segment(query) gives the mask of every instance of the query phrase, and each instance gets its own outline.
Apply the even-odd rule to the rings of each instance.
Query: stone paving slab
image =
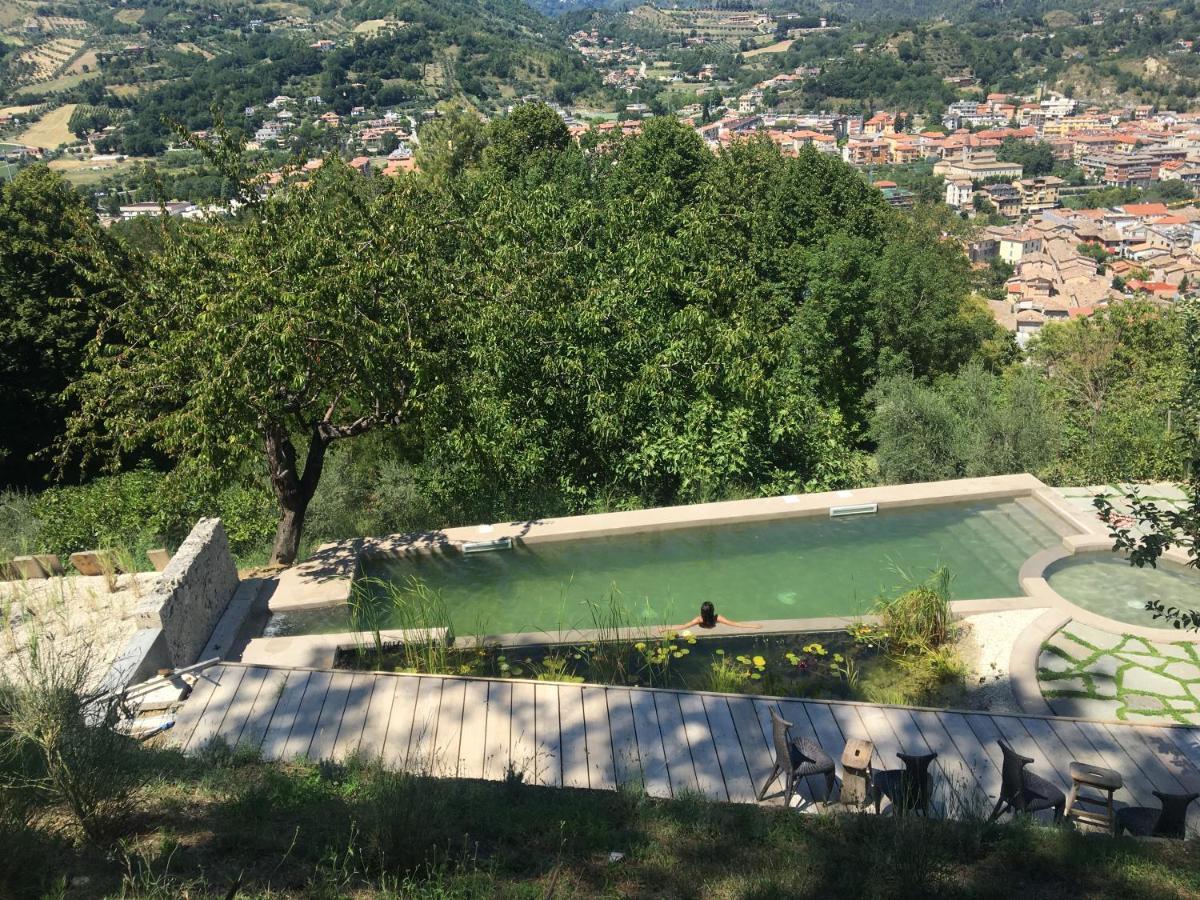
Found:
[[[1070,621],[1047,639],[1038,658],[1038,683],[1044,697],[1057,715],[1115,718],[1124,721],[1194,724],[1200,720],[1200,645],[1185,641],[1166,643],[1103,630],[1078,621]]]

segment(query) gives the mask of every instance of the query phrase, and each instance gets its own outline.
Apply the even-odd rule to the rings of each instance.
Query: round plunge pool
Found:
[[[1156,599],[1165,606],[1192,609],[1200,608],[1200,572],[1173,563],[1160,560],[1157,568],[1132,566],[1123,556],[1093,553],[1074,556],[1054,564],[1045,576],[1051,588],[1064,598],[1084,609],[1120,622],[1152,628],[1170,628],[1165,619],[1155,619],[1145,606],[1147,600]]]

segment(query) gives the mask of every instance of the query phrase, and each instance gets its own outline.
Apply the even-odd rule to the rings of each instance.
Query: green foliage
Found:
[[[953,637],[955,629],[950,608],[952,575],[946,567],[940,567],[925,582],[906,591],[895,599],[881,599],[877,607],[887,634],[890,647],[902,656],[923,656],[939,650]],[[958,670],[945,658],[939,657],[930,664],[935,671]]]
[[[145,468],[95,479],[84,485],[49,488],[35,497],[27,515],[37,524],[27,539],[31,549],[65,556],[76,551],[103,548],[125,548],[143,558],[147,548],[179,545],[200,516],[220,516],[234,554],[242,556],[261,552],[275,520],[275,510],[267,491],[235,484],[212,493]]]
[[[23,650],[15,679],[6,682],[0,692],[0,712],[4,717],[4,728],[0,735],[0,752],[24,754],[32,761],[7,784],[0,783],[0,791],[32,789],[66,808],[89,842],[103,844],[117,835],[139,804],[151,771],[134,741],[112,728],[113,701],[98,696],[87,687],[95,676],[88,655],[62,656],[51,645],[33,645]]]
[[[870,432],[876,443],[880,473],[889,484],[1022,472],[1040,472],[1054,461],[1060,425],[1045,382],[1034,372],[1020,366],[1000,375],[991,374],[974,364],[956,375],[943,377],[930,386],[904,374],[882,381],[875,390],[875,409]]]
[[[1051,174],[1055,166],[1055,161],[1052,147],[1044,141],[1031,142],[1006,137],[997,151],[997,159],[1021,164],[1024,178],[1030,178]]]
[[[109,253],[119,265],[119,255],[85,202],[61,178],[40,165],[25,167],[9,183],[0,182],[0,422],[0,486],[35,487],[50,470],[49,446],[62,435],[68,406],[59,395],[80,374],[86,343],[93,336],[104,308],[115,298],[98,291],[94,276],[98,256]]]
[[[1186,357],[1181,318],[1177,310],[1164,310],[1148,302],[1135,300],[1112,305],[1088,318],[1047,325],[1029,347],[1030,357],[1046,376],[1046,382],[1062,414],[1062,441],[1058,462],[1046,472],[1048,477],[1060,483],[1091,484],[1124,481],[1154,481],[1182,479],[1187,454],[1176,437],[1174,421],[1182,421],[1187,406],[1183,394],[1186,376]]]
[[[441,104],[437,107],[438,117],[420,127],[418,134],[421,143],[416,153],[416,161],[420,171],[423,175],[436,183],[443,183],[448,179],[458,178],[467,168],[478,165],[488,141],[484,123],[475,111],[466,107],[449,104]]]

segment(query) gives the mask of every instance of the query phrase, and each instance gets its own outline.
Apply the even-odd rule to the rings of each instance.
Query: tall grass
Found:
[[[444,600],[440,594],[415,577],[411,577],[401,582],[375,578],[364,578],[354,581],[349,602],[352,629],[370,635],[377,661],[381,666],[385,647],[381,632],[384,627],[406,631],[405,638],[397,649],[401,657],[401,668],[426,673],[446,673],[451,671],[453,664],[450,644],[451,620]],[[369,652],[364,645],[359,652]]]
[[[880,599],[877,608],[893,648],[902,653],[922,653],[942,646],[951,640],[955,630],[950,608],[952,574],[946,566],[940,566],[923,582],[913,587],[894,599]]]

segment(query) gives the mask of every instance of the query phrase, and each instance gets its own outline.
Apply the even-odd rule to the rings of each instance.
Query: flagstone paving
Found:
[[[1189,725],[1200,725],[1200,645],[1193,642],[1157,642],[1126,634],[1112,633],[1072,620],[1044,643],[1038,661],[1038,679],[1042,693],[1056,714],[1091,717],[1099,716],[1135,722],[1173,722]]]

